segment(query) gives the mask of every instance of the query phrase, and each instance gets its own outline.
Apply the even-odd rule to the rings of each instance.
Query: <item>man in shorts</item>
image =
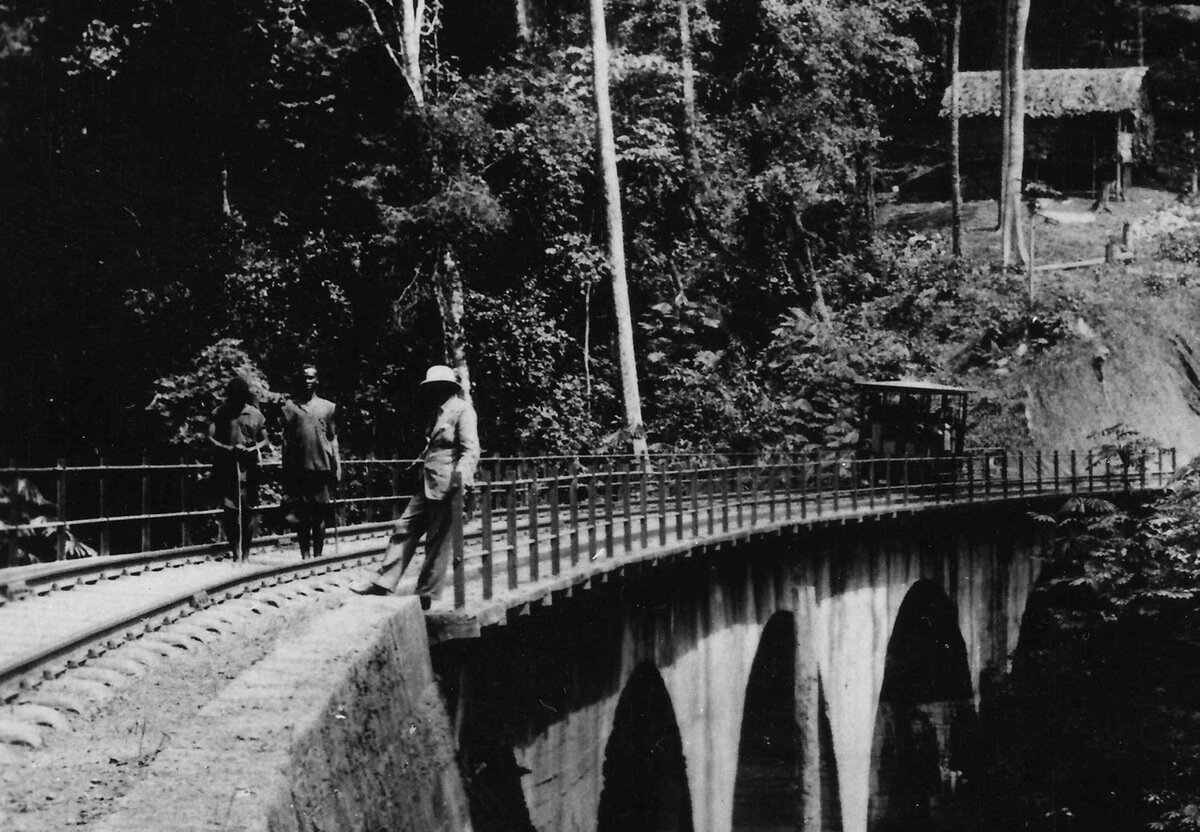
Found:
[[[340,455],[335,425],[336,404],[316,394],[319,382],[317,368],[307,363],[302,369],[298,382],[299,393],[284,404],[283,411],[283,434],[284,442],[282,464],[284,495],[288,521],[295,525],[302,559],[322,556],[326,521],[331,501],[330,486],[340,479]]]

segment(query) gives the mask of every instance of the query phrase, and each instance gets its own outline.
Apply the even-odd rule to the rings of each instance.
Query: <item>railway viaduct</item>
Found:
[[[941,510],[876,524],[817,528],[799,534],[744,540],[668,564],[647,565],[624,577],[466,640],[437,645],[433,655],[456,715],[461,759],[497,773],[478,786],[477,826],[488,826],[488,798],[504,793],[513,812],[497,827],[548,830],[690,829],[720,831],[764,828],[863,831],[924,812],[928,821],[946,820],[936,804],[950,800],[967,748],[981,677],[1004,668],[1016,643],[1025,602],[1037,579],[1044,540],[1020,508],[992,509]],[[909,776],[924,765],[924,783]]]
[[[152,776],[98,830],[164,829],[163,800],[201,784],[243,796],[226,815],[227,828],[286,830],[694,830],[698,832],[794,829],[864,832],[900,824],[935,829],[954,821],[956,791],[968,788],[971,730],[983,679],[1006,668],[1047,540],[1028,517],[1029,501],[1008,504],[951,506],[850,523],[835,520],[762,534],[742,534],[669,556],[595,571],[589,580],[530,603],[508,603],[504,616],[465,638],[447,638],[457,625],[450,614],[424,619],[414,598],[347,598],[293,644],[201,714],[207,724],[174,759],[165,753]],[[270,747],[248,752],[248,759],[209,759],[203,747],[227,719],[252,710]],[[322,672],[322,654],[349,649],[354,661],[331,676]],[[291,675],[270,675],[280,663]]]
[[[874,479],[855,471],[852,486],[811,491],[786,468],[749,475],[741,468],[648,473],[606,474],[606,486],[516,479],[483,496],[482,528],[458,535],[454,599],[424,614],[414,598],[343,596],[205,706],[112,813],[88,828],[101,831],[211,828],[203,822],[164,823],[164,804],[198,791],[223,796],[221,828],[256,830],[529,830],[741,832],[793,829],[852,832],[962,828],[969,818],[976,722],[990,679],[1006,672],[1051,539],[1032,513],[1054,512],[1071,494],[1153,490],[1166,482],[1161,457],[1157,477],[1076,474],[1061,478],[1058,454],[1049,479],[1039,472],[1029,477],[1023,460],[1000,470],[1000,483],[967,466],[965,486],[910,494],[907,474],[902,488],[863,488]],[[515,494],[527,495],[524,520],[516,512]]]

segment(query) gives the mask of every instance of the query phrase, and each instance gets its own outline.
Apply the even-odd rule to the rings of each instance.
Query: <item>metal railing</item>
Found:
[[[601,457],[589,465],[568,461],[567,466],[524,462],[523,475],[481,481],[473,498],[454,492],[454,604],[456,608],[592,562],[674,549],[796,523],[890,511],[1057,494],[1131,492],[1163,487],[1177,467],[1174,448],[1121,457],[1091,452],[1006,452],[993,450],[957,456],[864,458],[845,456],[753,455],[654,456],[643,464],[632,458]],[[479,541],[468,548],[466,541],[474,536]]]
[[[582,562],[797,521],[904,506],[916,507],[1058,493],[1137,490],[1162,486],[1176,469],[1173,448],[1121,458],[1092,452],[1008,452],[988,448],[959,456],[862,458],[848,455],[752,454],[665,454],[641,461],[631,456],[488,457],[481,461],[473,500],[457,499],[455,605],[465,604],[468,583],[485,599]],[[24,523],[18,501],[10,500],[0,531],[6,544],[0,566],[10,565],[16,532],[48,532],[51,559],[65,557],[71,535],[103,555],[211,549],[221,541],[210,465],[183,461],[177,463],[0,468],[0,482],[30,479],[54,504],[53,519]],[[342,532],[383,531],[389,527],[418,483],[418,461],[401,459],[344,460],[342,483],[336,491],[337,524]],[[279,514],[279,463],[261,466],[263,531],[258,542],[276,542],[290,534]]]

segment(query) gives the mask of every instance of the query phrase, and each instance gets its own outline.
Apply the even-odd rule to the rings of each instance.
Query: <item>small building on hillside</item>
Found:
[[[1130,184],[1133,165],[1145,158],[1154,134],[1146,83],[1147,67],[1045,69],[1025,70],[1026,148],[1024,180],[1039,181],[1064,192],[1094,195],[1105,182],[1115,182],[1118,197]],[[965,197],[993,197],[998,189],[1001,156],[1000,79],[999,71],[959,72],[961,155]],[[950,88],[943,94],[941,115],[950,116]]]

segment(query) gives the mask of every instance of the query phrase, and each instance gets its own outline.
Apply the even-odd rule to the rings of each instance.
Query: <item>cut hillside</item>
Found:
[[[986,361],[980,361],[980,346],[952,372],[962,381],[981,391],[971,427],[975,444],[1023,448],[1087,450],[1104,443],[1097,433],[1118,424],[1164,446],[1177,448],[1180,466],[1200,453],[1200,303],[1200,211],[1152,192],[1121,204],[1119,223],[1130,222],[1131,248],[1137,258],[1128,264],[1036,273],[1035,334],[1011,333],[990,345]],[[1111,238],[1119,218],[1102,214],[1094,225],[1038,226],[1039,239],[1062,260],[1094,258]],[[930,205],[925,213],[913,205],[896,206],[887,223],[893,229],[948,234],[941,205]],[[988,264],[994,232],[982,222],[967,226],[966,257],[980,267]],[[992,203],[973,203],[967,216],[982,220]]]

